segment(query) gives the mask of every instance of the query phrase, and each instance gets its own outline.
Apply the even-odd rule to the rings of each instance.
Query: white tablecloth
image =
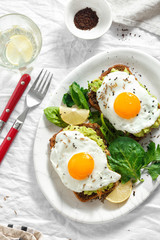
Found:
[[[108,49],[122,47],[130,47],[142,50],[150,54],[160,60],[160,37],[149,33],[137,28],[128,27],[113,23],[109,31],[99,39],[87,41],[74,37],[66,28],[64,21],[64,8],[67,1],[61,0],[47,0],[43,1],[29,0],[0,0],[0,15],[16,12],[22,13],[33,19],[39,26],[42,32],[43,40],[43,45],[42,50],[34,66],[35,68],[32,73],[32,77],[36,76],[39,69],[43,67],[48,68],[55,74],[48,95],[39,107],[29,113],[24,125],[7,154],[0,168],[0,223],[6,225],[10,223],[32,227],[42,232],[47,240],[51,239],[53,240],[62,239],[82,240],[92,239],[97,240],[104,239],[121,240],[134,239],[139,240],[144,239],[148,240],[152,239],[156,240],[160,240],[160,187],[141,205],[136,209],[127,215],[114,222],[103,224],[91,225],[73,222],[60,214],[50,205],[41,192],[36,180],[33,164],[33,146],[36,129],[40,117],[43,113],[43,109],[47,106],[48,96],[52,94],[55,88],[65,76],[81,63],[92,56]],[[1,113],[19,79],[20,74],[7,71],[1,68],[0,73],[0,113]],[[0,137],[1,143],[15,119],[21,112],[24,108],[25,92],[11,116]]]

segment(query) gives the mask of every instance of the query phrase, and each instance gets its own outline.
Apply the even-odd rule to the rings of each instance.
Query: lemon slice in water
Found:
[[[105,198],[109,201],[113,203],[119,203],[123,202],[129,198],[131,194],[132,190],[132,183],[133,182],[129,181],[128,182],[124,184],[120,183],[119,184],[119,185]]]
[[[71,125],[74,125],[81,124],[86,121],[89,115],[89,110],[83,109],[71,108],[63,106],[60,106],[59,111],[61,115],[62,120],[67,123]]]
[[[11,37],[9,42],[8,43],[6,47],[6,56],[9,62],[14,65],[20,65],[30,61],[33,55],[33,47],[31,42],[26,36],[22,35],[15,35]]]

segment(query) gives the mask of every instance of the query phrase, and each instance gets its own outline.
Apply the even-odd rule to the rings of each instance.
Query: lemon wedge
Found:
[[[31,42],[26,36],[22,35],[15,35],[11,37],[9,42],[8,43],[6,47],[6,56],[9,62],[14,65],[19,65],[30,61],[32,57],[33,53],[33,47]]]
[[[119,185],[105,198],[109,201],[113,203],[119,203],[123,202],[129,198],[131,194],[132,190],[132,183],[133,182],[129,181],[128,182],[124,184],[120,183],[119,184]]]
[[[62,120],[67,123],[71,125],[75,125],[84,123],[87,119],[89,115],[89,110],[83,109],[71,108],[63,106],[60,106],[59,110]]]

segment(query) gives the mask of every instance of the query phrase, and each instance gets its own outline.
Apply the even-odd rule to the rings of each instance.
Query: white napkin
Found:
[[[13,225],[9,224],[8,227],[7,227],[0,225],[0,240],[42,240],[42,234],[39,232],[33,229],[22,226]]]
[[[113,19],[113,21],[119,23],[124,24],[128,26],[134,26],[142,28],[146,30],[155,34],[160,35],[160,0],[108,0],[112,9]]]

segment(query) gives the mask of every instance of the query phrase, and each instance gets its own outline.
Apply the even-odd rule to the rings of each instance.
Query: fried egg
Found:
[[[119,174],[108,169],[107,164],[107,160],[106,155],[103,151],[97,144],[96,142],[85,136],[81,133],[77,131],[62,131],[56,135],[56,141],[55,145],[51,150],[50,160],[55,170],[58,174],[61,180],[65,186],[71,190],[76,192],[89,191],[96,190],[103,187],[103,186],[107,186],[111,183],[117,182],[121,177]]]
[[[158,109],[158,102],[156,98],[150,95],[144,87],[136,80],[134,76],[129,74],[125,72],[118,71],[109,74],[105,77],[101,86],[97,92],[97,100],[101,111],[106,118],[111,122],[115,129],[134,134],[139,133],[141,130],[152,126],[160,115],[160,109]]]

